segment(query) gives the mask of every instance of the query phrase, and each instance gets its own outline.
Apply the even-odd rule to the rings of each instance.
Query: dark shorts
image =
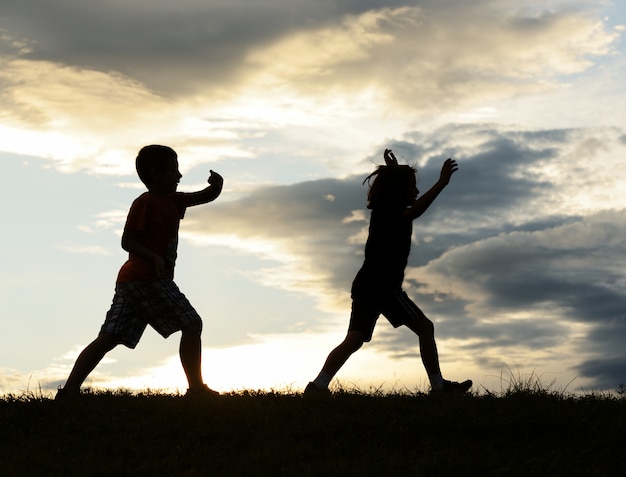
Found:
[[[352,309],[348,331],[359,331],[365,335],[365,341],[370,341],[378,318],[381,314],[396,328],[402,325],[408,325],[412,330],[432,328],[432,323],[406,293],[402,291],[373,295],[359,295],[352,293]]]
[[[159,334],[165,338],[177,331],[181,330],[194,323],[202,324],[201,318],[174,282],[170,279],[162,279],[155,281],[139,281],[120,283],[116,284],[115,293],[111,307],[106,316],[105,321],[101,328],[100,332],[117,337],[121,343],[130,348],[135,348],[147,325],[150,324]]]

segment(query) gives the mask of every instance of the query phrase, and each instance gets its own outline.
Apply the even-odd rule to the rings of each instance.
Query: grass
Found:
[[[10,395],[0,399],[0,473],[4,476],[132,475],[137,476],[238,476],[275,475],[296,476],[329,475],[337,476],[434,475],[529,476],[621,475],[626,468],[624,445],[626,434],[626,398],[623,393],[575,396],[540,386],[534,378],[527,380],[512,380],[502,392],[457,396],[431,396],[423,393],[341,390],[329,399],[309,399],[296,392],[243,391],[215,398],[195,399],[146,391],[138,394],[123,391],[88,393],[73,401],[56,402],[39,394]]]

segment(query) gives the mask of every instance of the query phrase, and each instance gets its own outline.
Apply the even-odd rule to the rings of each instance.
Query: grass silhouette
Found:
[[[213,476],[276,475],[335,475],[339,476],[440,475],[621,475],[626,466],[623,444],[626,436],[626,399],[622,389],[617,394],[595,393],[577,396],[541,386],[538,376],[511,378],[499,393],[433,396],[424,393],[340,390],[330,398],[304,398],[299,392],[241,391],[216,398],[194,399],[148,391],[133,393],[126,391],[86,393],[77,399],[57,403],[38,392],[4,396],[0,401],[0,467],[4,476],[71,475],[209,475]]]

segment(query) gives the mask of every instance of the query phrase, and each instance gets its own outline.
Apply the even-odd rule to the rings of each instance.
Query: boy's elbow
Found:
[[[206,202],[211,202],[218,198],[220,195],[222,191],[222,187],[221,186],[219,187],[212,188],[208,197],[208,201]]]
[[[221,194],[223,187],[223,182],[221,182],[213,186],[214,188],[214,198],[216,198]]]
[[[130,252],[130,250],[129,249],[131,245],[132,239],[126,231],[124,231],[122,235],[121,241],[121,245],[122,249],[128,252]]]

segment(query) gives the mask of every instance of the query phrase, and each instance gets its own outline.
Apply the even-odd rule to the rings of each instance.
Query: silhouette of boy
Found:
[[[121,242],[122,248],[129,253],[129,257],[119,270],[112,304],[97,338],[81,352],[63,388],[59,389],[56,398],[79,394],[82,383],[107,353],[120,343],[134,349],[148,324],[165,338],[177,331],[182,331],[179,351],[181,362],[188,381],[188,394],[219,394],[204,383],[201,370],[201,341],[202,319],[173,281],[180,221],[184,216],[186,208],[211,202],[220,195],[224,179],[211,169],[206,189],[192,193],[175,192],[182,176],[178,168],[177,153],[169,147],[158,145],[142,147],[136,159],[136,168],[139,177],[148,189],[134,201],[129,211]]]
[[[346,338],[328,356],[318,377],[306,386],[305,395],[329,393],[328,384],[351,355],[372,338],[373,331],[379,315],[383,314],[394,327],[404,325],[418,335],[421,357],[429,378],[432,392],[467,392],[473,384],[470,380],[460,383],[443,379],[440,369],[433,324],[401,288],[411,246],[412,221],[423,214],[449,182],[452,174],[458,170],[456,161],[448,159],[444,162],[438,182],[419,198],[416,183],[416,170],[407,165],[399,165],[391,150],[385,150],[384,156],[386,165],[378,167],[376,171],[366,178],[363,183],[374,178],[368,192],[368,207],[371,211],[368,239],[365,246],[365,259],[352,284],[352,311]]]

